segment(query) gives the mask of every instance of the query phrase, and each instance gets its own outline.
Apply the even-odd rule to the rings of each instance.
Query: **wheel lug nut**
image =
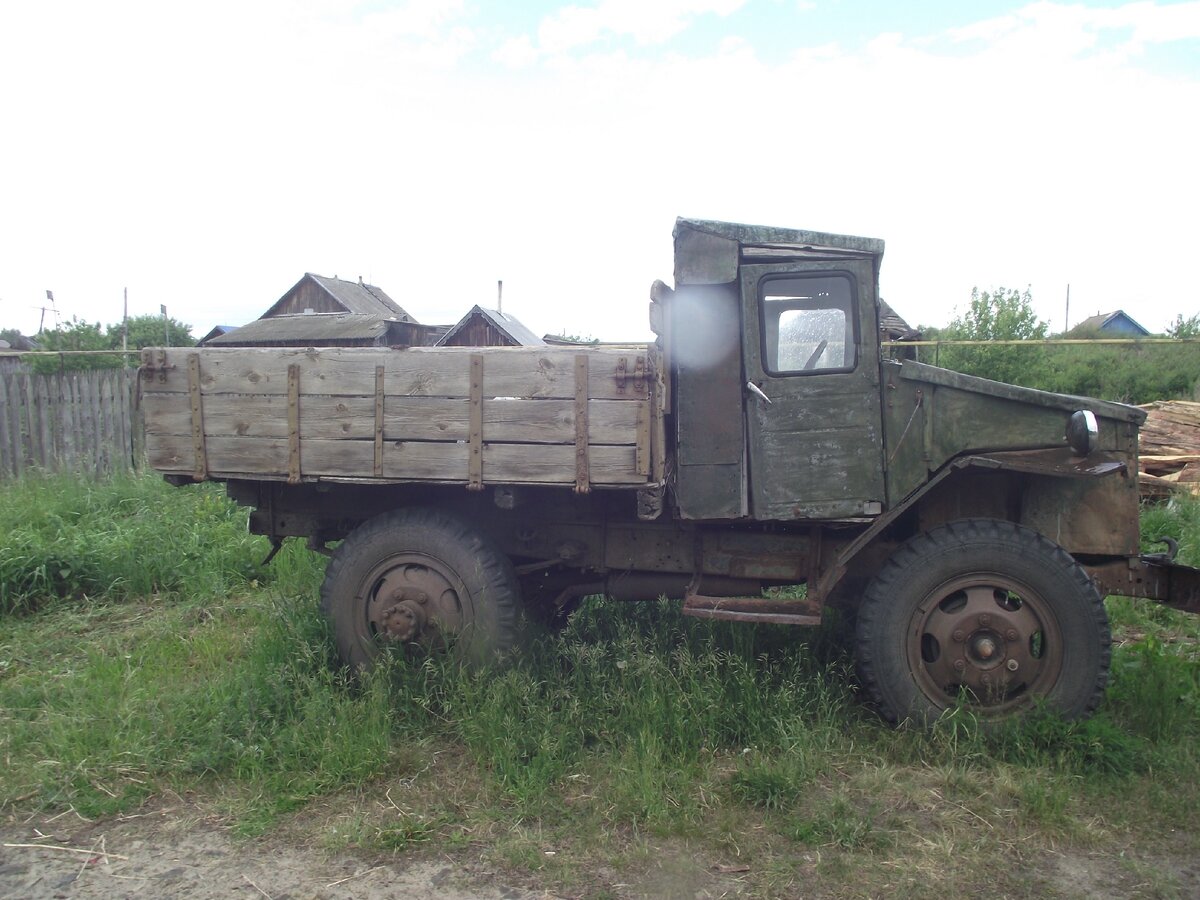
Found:
[[[961,630],[955,630],[952,635],[953,640],[956,642],[963,642],[965,638],[965,633]]]
[[[986,685],[990,685],[992,681],[990,674],[984,674],[981,678],[982,683]]]
[[[1009,629],[1006,633],[1005,637],[1007,641],[1012,642],[1016,641],[1018,638],[1018,632],[1014,629]]]
[[[960,672],[965,669],[965,661],[962,659],[958,659],[954,661],[953,666],[956,670]]]
[[[1007,669],[1011,672],[1015,672],[1019,667],[1019,662],[1015,659],[1009,659],[1006,664]]]
[[[981,614],[978,619],[979,625],[982,627],[987,627],[990,623],[991,619],[990,615],[986,614]]]
[[[428,596],[423,592],[418,593],[416,598],[418,603],[422,604],[426,604],[428,601]]]

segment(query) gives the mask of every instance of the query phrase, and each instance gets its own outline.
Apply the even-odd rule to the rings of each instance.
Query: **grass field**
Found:
[[[824,633],[693,621],[667,603],[622,606],[592,598],[561,634],[542,637],[505,670],[473,674],[433,661],[391,664],[358,681],[338,670],[315,602],[324,560],[290,544],[265,571],[266,542],[245,534],[245,517],[213,485],[174,489],[146,478],[99,483],[33,479],[6,485],[0,502],[0,810],[7,818],[71,809],[86,817],[110,816],[186,791],[245,835],[285,832],[328,849],[359,848],[372,853],[470,852],[557,889],[587,896],[623,895],[625,873],[685,879],[699,873],[736,873],[736,889],[755,895],[1034,895],[1113,892],[1107,895],[1187,896],[1200,837],[1197,737],[1200,733],[1200,621],[1149,604],[1109,599],[1116,643],[1111,688],[1098,715],[1079,724],[1037,714],[1020,724],[985,732],[962,710],[927,731],[887,729],[857,698],[849,664]],[[1177,537],[1183,560],[1200,565],[1200,503],[1146,509],[1143,533]]]

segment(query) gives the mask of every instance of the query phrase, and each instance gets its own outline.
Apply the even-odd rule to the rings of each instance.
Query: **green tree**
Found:
[[[972,289],[969,307],[938,335],[941,339],[981,341],[1039,340],[1047,338],[1049,324],[1039,319],[1033,309],[1031,293],[1028,288],[1022,291],[1000,287],[992,291],[980,291],[977,287]],[[1000,381],[1028,385],[1040,377],[1041,349],[1012,346],[991,347],[944,347],[939,355],[939,363],[947,368]]]
[[[160,347],[164,345],[164,339],[168,330],[170,338],[169,342],[171,347],[194,346],[197,340],[191,335],[191,327],[168,316],[165,327],[163,317],[147,314],[128,318],[128,345],[130,349],[140,349],[147,346]],[[118,322],[107,326],[107,335],[110,347],[114,349],[122,349],[122,324]]]
[[[1181,315],[1177,315],[1174,325],[1167,328],[1166,333],[1168,337],[1179,339],[1200,337],[1200,312],[1186,319]]]
[[[123,363],[118,355],[73,355],[83,351],[111,350],[110,343],[99,322],[93,324],[73,317],[69,323],[50,330],[41,330],[36,339],[42,351],[68,351],[72,354],[55,357],[37,355],[26,357],[33,371],[38,373],[120,367]]]

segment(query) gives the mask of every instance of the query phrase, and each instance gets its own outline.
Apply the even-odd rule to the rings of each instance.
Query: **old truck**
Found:
[[[505,348],[148,349],[142,355],[141,384],[149,459],[173,483],[220,479],[233,499],[251,508],[249,526],[275,545],[292,536],[331,556],[320,598],[344,662],[366,666],[389,645],[422,647],[485,662],[513,646],[521,617],[561,614],[586,595],[606,594],[623,600],[678,599],[689,616],[812,626],[832,607],[854,619],[857,672],[868,697],[887,719],[925,721],[964,701],[986,716],[1003,716],[1042,698],[1067,716],[1087,715],[1098,704],[1107,682],[1111,637],[1102,597],[1116,593],[1200,612],[1200,571],[1139,551],[1137,465],[1140,410],[1120,404],[1015,387],[884,354],[879,340],[881,240],[680,218],[674,230],[674,288],[655,282],[649,307],[654,343],[624,346]],[[768,591],[780,585],[806,585],[805,591]]]

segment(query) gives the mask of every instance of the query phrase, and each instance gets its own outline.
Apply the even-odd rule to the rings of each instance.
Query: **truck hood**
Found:
[[[905,380],[916,381],[1045,408],[1065,411],[1090,410],[1098,417],[1133,423],[1139,426],[1146,420],[1147,413],[1135,406],[1092,398],[1061,394],[1012,385],[908,360],[901,362],[900,377]]]

